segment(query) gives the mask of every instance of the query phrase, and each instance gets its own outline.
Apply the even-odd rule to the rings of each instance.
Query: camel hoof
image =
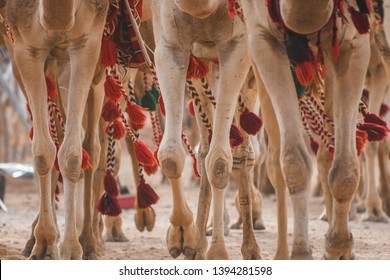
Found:
[[[364,222],[374,222],[385,223],[389,223],[389,219],[381,210],[380,212],[375,209],[370,213],[371,214],[366,213],[363,219]]]
[[[348,239],[338,237],[337,235],[327,233],[329,234],[326,235],[325,248],[324,259],[329,260],[351,260],[355,259],[355,256],[353,252],[354,243],[354,239],[351,233]]]
[[[26,248],[22,250],[21,255],[27,258],[30,257],[32,251],[31,248]]]
[[[156,216],[155,211],[151,208],[142,209],[138,208],[134,216],[136,227],[142,233],[145,229],[149,232],[153,230],[155,224]]]
[[[185,247],[183,251],[183,253],[186,258],[186,259],[190,259],[193,260],[196,253],[196,250],[188,247]]]
[[[170,250],[169,248],[169,253],[172,257],[176,259],[178,257],[181,255],[181,250],[178,248],[171,248]]]
[[[253,224],[254,230],[265,230],[266,228],[263,221],[261,219],[257,219]]]

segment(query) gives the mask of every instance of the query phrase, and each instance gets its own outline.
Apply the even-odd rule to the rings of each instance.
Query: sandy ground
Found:
[[[160,197],[160,201],[154,208],[157,216],[155,228],[150,232],[140,232],[135,228],[134,217],[135,209],[128,209],[123,211],[123,226],[125,234],[129,238],[129,242],[121,243],[106,243],[105,247],[106,251],[104,259],[138,260],[147,259],[172,259],[167,250],[165,242],[166,232],[169,225],[169,215],[171,211],[171,189],[167,183],[161,183],[162,174],[157,174],[148,178],[148,182],[153,186]],[[8,214],[0,210],[0,259],[25,259],[20,253],[30,233],[30,226],[38,211],[38,191],[32,180],[9,180],[7,182],[5,201],[8,208]],[[355,240],[355,254],[358,259],[385,259],[390,260],[390,225],[386,224],[367,222],[362,222],[362,215],[359,215],[358,219],[350,223]],[[272,259],[275,251],[276,239],[275,196],[264,196],[263,217],[267,229],[256,232],[256,239],[260,246],[263,259]],[[324,244],[324,235],[327,229],[327,223],[318,220],[323,208],[322,198],[310,197],[310,218],[309,231],[313,252],[313,258],[322,260]],[[186,198],[192,210],[196,214],[196,208],[198,189],[196,182],[191,181],[191,162],[187,160],[188,165],[185,169],[184,184]],[[226,237],[226,243],[232,259],[242,259],[240,249],[242,238],[241,230],[231,230],[229,236]],[[230,223],[236,222],[237,214],[234,205],[235,190],[229,188],[226,195],[228,212],[230,216]],[[131,169],[124,166],[120,173],[122,184],[130,186],[130,192],[134,189],[128,176]],[[63,205],[61,199],[57,211],[60,230],[63,232],[64,224]],[[291,249],[292,233],[292,216],[291,205],[289,204],[289,241]],[[128,161],[125,157],[124,163]]]

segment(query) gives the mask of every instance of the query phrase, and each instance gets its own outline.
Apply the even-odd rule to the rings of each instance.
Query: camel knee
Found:
[[[231,153],[218,151],[210,151],[206,159],[206,168],[208,177],[210,182],[214,187],[223,189],[226,188],[232,168],[232,157]]]
[[[358,186],[360,175],[360,171],[358,159],[349,159],[346,157],[334,161],[331,169],[329,173],[329,182],[332,193],[334,198],[339,202],[351,200]]]
[[[34,156],[34,162],[38,175],[43,176],[47,175],[51,170],[52,167],[54,163],[56,151],[54,144],[49,144],[45,145],[45,149],[41,149],[37,148],[33,150]]]
[[[178,179],[181,175],[183,171],[185,159],[185,154],[181,144],[179,145],[160,145],[158,153],[158,159],[160,163],[161,168],[165,175],[170,179]]]
[[[74,150],[68,154],[65,154],[61,148],[58,154],[58,160],[61,172],[62,172],[65,178],[69,179],[72,183],[76,183],[79,181],[81,172],[82,157],[80,149],[79,151]]]
[[[296,193],[305,190],[309,187],[309,183],[311,178],[312,170],[312,163],[309,154],[305,150],[293,147],[294,149],[284,152],[281,158],[282,168],[286,183],[291,194]]]

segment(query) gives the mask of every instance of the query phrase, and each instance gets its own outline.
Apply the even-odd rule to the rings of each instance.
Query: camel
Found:
[[[80,238],[80,243],[76,233],[75,210],[75,189],[80,178],[82,161],[82,146],[81,139],[82,119],[90,87],[97,69],[102,35],[108,3],[104,0],[89,2],[75,0],[59,1],[38,0],[26,5],[17,0],[5,2],[6,19],[12,31],[14,59],[22,81],[32,113],[34,134],[32,142],[34,161],[39,178],[40,194],[40,211],[34,231],[35,242],[30,258],[60,259],[81,259],[83,252],[81,243],[84,247],[88,247],[94,242],[90,225],[86,225]],[[64,140],[58,152],[58,164],[63,176],[65,207],[65,233],[59,251],[57,244],[58,234],[53,213],[53,208],[51,190],[51,171],[55,160],[56,148],[48,131],[49,119],[47,105],[46,86],[44,72],[44,66],[49,53],[59,44],[67,41],[69,45],[71,68],[67,113]],[[97,122],[100,114],[96,114],[90,129],[95,129],[95,133],[87,133],[88,137],[84,142],[84,146],[90,157],[91,169],[85,171],[85,177],[91,179],[98,163],[100,149],[96,149],[98,141],[96,130]],[[91,201],[91,195],[85,195],[84,199]],[[92,97],[90,102],[99,102]],[[91,213],[84,214],[91,218]]]
[[[303,64],[311,59],[298,57],[295,47],[315,46],[316,53],[322,54],[325,67],[324,77],[325,83],[325,112],[334,119],[335,142],[334,153],[331,146],[326,147],[325,143],[321,142],[317,154],[317,159],[321,182],[324,189],[329,227],[325,240],[324,259],[354,259],[353,237],[348,225],[348,216],[351,203],[359,182],[360,168],[356,145],[356,122],[359,102],[369,61],[369,37],[367,33],[367,15],[358,9],[355,1],[348,1],[350,6],[342,1],[307,1],[303,0],[293,1],[288,0],[272,1],[258,1],[250,0],[241,2],[246,20],[251,54],[257,77],[261,77],[268,95],[263,93],[260,102],[267,131],[269,135],[270,153],[269,157],[271,182],[276,188],[278,200],[284,200],[286,185],[290,193],[294,207],[294,237],[291,258],[311,258],[308,234],[307,194],[312,168],[302,133],[295,128],[301,125],[298,100],[291,65],[295,67],[296,75],[301,75],[300,84],[310,82],[314,77],[303,71],[307,70]],[[275,258],[289,258],[286,234],[286,207],[278,202],[278,245]],[[355,28],[356,14],[352,16],[346,12],[343,17],[339,17],[339,11],[347,11],[358,13],[364,20],[365,25],[360,29]],[[343,24],[344,16],[350,24]],[[303,51],[303,57],[309,54]],[[285,79],[280,83],[280,76]],[[284,44],[288,45],[287,52]]]
[[[188,259],[229,259],[229,254],[224,243],[223,220],[223,204],[225,191],[232,168],[233,162],[231,148],[229,142],[229,133],[235,111],[238,95],[250,67],[246,39],[246,31],[242,21],[237,17],[231,20],[228,15],[226,8],[227,2],[219,0],[213,1],[166,0],[153,2],[153,22],[156,42],[155,59],[157,74],[165,106],[166,116],[166,123],[164,135],[158,153],[158,159],[163,172],[170,182],[173,194],[173,207],[170,219],[171,224],[167,233],[167,247],[172,257],[177,258],[182,252]],[[219,79],[216,94],[216,107],[213,125],[213,134],[210,145],[202,147],[200,153],[207,154],[205,162],[201,168],[202,180],[207,178],[211,186],[213,205],[213,220],[214,224],[212,240],[207,250],[206,227],[206,222],[211,199],[210,190],[207,183],[201,183],[197,220],[197,224],[194,223],[192,211],[187,205],[181,185],[181,177],[184,165],[185,153],[181,143],[184,91],[186,83],[186,75],[190,56],[194,43],[214,45],[217,51],[220,65]],[[242,251],[244,259],[260,259],[260,251],[252,230],[244,233]],[[249,191],[240,195],[241,206],[250,210],[250,196]],[[252,224],[251,211],[242,211],[247,216],[242,220]],[[253,224],[248,227],[253,229]]]

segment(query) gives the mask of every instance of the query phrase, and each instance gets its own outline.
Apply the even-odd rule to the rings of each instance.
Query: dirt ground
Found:
[[[135,260],[150,259],[172,259],[167,250],[165,242],[166,232],[169,225],[169,215],[171,211],[171,189],[167,183],[162,183],[162,174],[157,174],[148,178],[148,182],[153,186],[160,197],[159,203],[154,207],[157,217],[155,227],[151,232],[139,232],[134,226],[134,209],[123,210],[123,226],[125,234],[129,238],[129,242],[121,243],[105,243],[105,259]],[[7,179],[5,202],[8,208],[8,214],[0,210],[0,259],[26,259],[20,254],[30,233],[30,226],[38,211],[38,190],[32,180],[23,180]],[[355,241],[355,254],[358,259],[384,259],[390,260],[390,224],[363,222],[361,213],[358,219],[350,223]],[[272,259],[275,251],[276,243],[276,218],[275,211],[276,199],[273,195],[264,197],[263,218],[267,229],[256,232],[256,239],[260,246],[262,259]],[[309,231],[313,252],[313,258],[322,260],[324,244],[324,237],[328,224],[318,219],[323,207],[322,199],[317,197],[310,197],[310,216]],[[186,197],[192,210],[196,214],[196,203],[199,189],[196,183],[191,180],[191,161],[187,160],[188,165],[185,169],[183,179]],[[242,238],[241,230],[231,230],[229,236],[226,237],[226,243],[232,259],[242,259],[240,249]],[[227,206],[230,217],[230,223],[236,222],[237,214],[234,205],[235,191],[230,187],[227,192]],[[131,169],[124,164],[120,174],[122,184],[129,186],[130,192],[134,190],[128,175]],[[60,230],[63,232],[64,222],[63,204],[61,195],[57,211]],[[289,244],[292,240],[292,216],[291,205],[289,205]],[[125,158],[124,163],[129,160]]]

